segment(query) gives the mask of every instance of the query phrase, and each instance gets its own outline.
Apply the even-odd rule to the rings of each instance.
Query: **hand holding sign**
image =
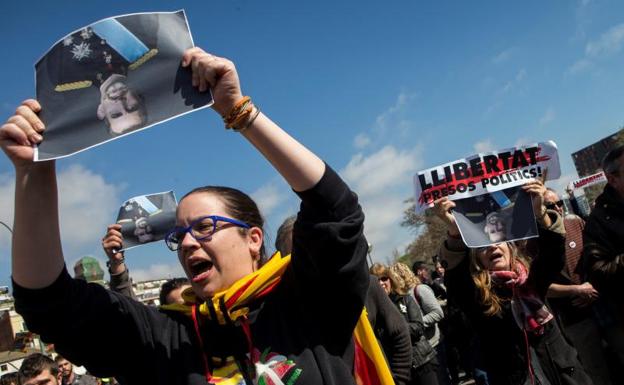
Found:
[[[451,210],[456,207],[455,203],[446,197],[434,201],[434,212],[447,226],[447,230],[449,235],[455,237],[459,237],[460,233],[455,219],[453,215]]]
[[[183,67],[191,67],[192,71],[192,83],[194,87],[198,87],[200,92],[206,92],[210,86],[212,90],[214,101],[213,107],[221,116],[225,116],[242,97],[239,78],[234,65],[230,60],[212,55],[204,51],[197,46],[186,51],[183,56],[182,63]]]
[[[536,180],[531,182],[526,183],[522,188],[524,191],[530,194],[532,202],[533,211],[536,218],[539,221],[547,228],[551,226],[552,222],[550,218],[547,214],[544,204],[543,196],[546,191],[546,189],[541,180]]]
[[[15,114],[9,118],[5,124],[0,129],[0,145],[14,165],[16,169],[21,167],[31,165],[34,151],[33,146],[41,142],[42,139],[41,134],[44,130],[44,125],[37,115],[41,110],[40,104],[35,99],[27,99],[16,110]]]

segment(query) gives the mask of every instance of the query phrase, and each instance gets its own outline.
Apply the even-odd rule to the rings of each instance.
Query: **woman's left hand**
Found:
[[[192,85],[198,88],[201,93],[211,88],[214,100],[213,108],[222,116],[227,115],[238,101],[242,98],[242,93],[238,76],[234,63],[227,59],[209,54],[198,47],[194,47],[185,51],[182,60],[182,67],[191,67],[192,73]]]

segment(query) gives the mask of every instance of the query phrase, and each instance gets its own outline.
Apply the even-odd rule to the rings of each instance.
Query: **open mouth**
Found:
[[[206,278],[214,265],[211,261],[204,259],[197,259],[192,261],[188,264],[190,273],[191,273],[193,282],[197,282],[202,280]]]

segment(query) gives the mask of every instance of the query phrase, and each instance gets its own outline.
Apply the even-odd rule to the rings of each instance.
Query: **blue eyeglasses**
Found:
[[[190,233],[192,237],[198,241],[202,241],[210,239],[217,229],[217,222],[224,222],[247,229],[251,228],[251,226],[244,222],[234,219],[226,217],[214,215],[201,217],[194,221],[187,227],[181,227],[177,226],[170,230],[165,237],[165,242],[168,248],[173,251],[177,251],[182,240],[187,233]]]

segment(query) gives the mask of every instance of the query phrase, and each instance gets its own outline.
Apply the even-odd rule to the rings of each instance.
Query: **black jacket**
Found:
[[[409,327],[412,346],[412,368],[420,367],[435,357],[435,353],[428,340],[424,334],[425,330],[422,313],[419,305],[411,295],[400,295],[393,293],[389,297],[403,316]]]
[[[281,381],[295,385],[320,384],[353,384],[354,345],[352,333],[361,313],[369,283],[369,277],[366,266],[367,242],[362,233],[364,217],[356,197],[329,166],[321,180],[314,188],[299,194],[303,202],[294,227],[294,245],[291,263],[278,286],[260,302],[256,304],[250,327],[253,348],[262,353],[261,362],[271,360],[285,368]],[[203,353],[190,318],[180,313],[165,314],[97,285],[75,280],[64,271],[57,280],[47,288],[35,290],[25,289],[14,283],[15,309],[23,316],[30,330],[39,334],[44,341],[54,343],[57,351],[74,363],[83,365],[93,374],[101,377],[122,376],[128,384],[207,385],[202,357]],[[250,348],[240,325],[219,326],[206,320],[201,327],[204,351],[211,367],[216,367],[221,359],[233,356],[244,374],[248,375],[246,354]]]
[[[442,250],[443,257],[448,259],[463,255],[463,260],[458,264],[449,260],[449,266],[455,266],[447,270],[445,278],[449,296],[459,305],[469,318],[481,342],[483,369],[487,372],[490,385],[517,385],[524,384],[528,375],[528,353],[526,347],[527,341],[551,385],[579,385],[592,384],[591,379],[587,376],[578,359],[576,350],[565,341],[554,319],[546,324],[542,336],[529,333],[525,334],[517,325],[512,314],[510,300],[503,301],[501,313],[493,316],[486,316],[470,272],[468,250],[464,248],[449,248],[451,240],[447,240]],[[549,210],[552,219],[557,218],[551,229],[558,228],[560,233],[539,228],[538,255],[532,260],[527,284],[534,288],[540,298],[544,301],[548,287],[563,267],[565,250],[564,245],[563,227],[561,219],[555,212]],[[496,292],[504,299],[507,293]]]
[[[388,296],[378,283],[378,278],[371,275],[369,289],[365,303],[368,314],[368,318],[381,345],[389,365],[396,385],[407,384],[410,377],[410,370],[412,363],[412,349],[410,337],[410,331],[402,315],[394,305]]]
[[[586,223],[584,231],[584,248],[583,259],[586,272],[590,281],[602,294],[619,288],[618,295],[623,287],[624,269],[624,202],[610,185],[607,185],[602,193],[596,200],[595,207]]]

